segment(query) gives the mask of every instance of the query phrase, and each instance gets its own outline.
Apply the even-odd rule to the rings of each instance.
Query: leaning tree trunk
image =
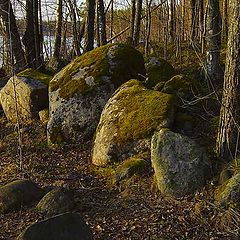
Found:
[[[57,17],[56,24],[55,37],[54,50],[53,57],[55,57],[57,59],[61,58],[60,57],[61,48],[62,32],[63,14],[63,4],[62,0],[58,0],[57,7]]]
[[[231,160],[239,154],[238,150],[239,146],[239,135],[240,131],[239,126],[239,112],[240,82],[240,72],[239,70],[240,62],[240,6],[237,0],[229,0],[229,4],[231,16],[231,24],[229,28],[229,34],[227,46],[226,67],[224,79],[224,85],[223,92],[222,105],[220,113],[220,120],[217,140],[216,145],[216,150],[219,157],[226,160]]]
[[[220,59],[221,37],[221,20],[219,8],[219,0],[209,0],[209,3],[207,11],[206,30],[206,44],[207,50],[206,55],[207,53],[206,60],[206,73],[209,78],[216,83],[220,83],[222,79],[222,71],[220,65]]]
[[[16,71],[18,71],[26,67],[26,62],[25,57],[20,38],[16,22],[11,3],[9,0],[2,0],[0,3],[0,17],[1,17],[6,29],[6,35],[9,40],[9,44],[11,45],[11,49],[12,49],[16,64],[15,65]]]
[[[85,39],[84,50],[85,52],[90,51],[94,48],[94,27],[95,9],[95,0],[88,0],[87,3],[87,18],[85,32]]]

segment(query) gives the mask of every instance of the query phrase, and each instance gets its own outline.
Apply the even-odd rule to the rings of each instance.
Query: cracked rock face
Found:
[[[47,128],[48,130],[48,140],[50,144],[73,143],[77,142],[82,143],[91,139],[95,131],[100,118],[101,113],[107,101],[119,86],[133,77],[138,77],[145,74],[144,61],[142,55],[136,50],[129,46],[121,44],[115,44],[113,45],[108,45],[98,48],[79,57],[74,60],[57,74],[54,77],[50,83],[49,100],[50,110],[49,112],[50,116]]]

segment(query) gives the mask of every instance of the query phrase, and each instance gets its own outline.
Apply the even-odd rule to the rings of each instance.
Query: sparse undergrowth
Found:
[[[70,145],[57,149],[48,148],[44,126],[37,122],[29,126],[23,126],[21,131],[23,139],[23,172],[18,171],[19,159],[17,155],[17,135],[14,131],[14,126],[8,123],[2,116],[0,122],[1,135],[0,140],[1,161],[0,166],[0,186],[12,180],[23,177],[30,178],[44,187],[51,185],[68,187],[74,189],[76,205],[75,211],[80,212],[92,229],[95,239],[116,239],[120,240],[131,239],[238,239],[239,229],[237,222],[240,218],[239,213],[232,208],[225,210],[214,205],[213,194],[215,186],[209,184],[204,190],[186,198],[178,199],[164,198],[152,188],[153,177],[151,173],[140,176],[135,175],[117,185],[108,185],[108,180],[114,172],[114,168],[106,172],[95,169],[90,163],[90,152],[91,142],[80,146]],[[13,239],[31,223],[44,218],[44,216],[34,210],[34,205],[31,209],[23,208],[20,212],[16,212],[0,215],[0,239]]]

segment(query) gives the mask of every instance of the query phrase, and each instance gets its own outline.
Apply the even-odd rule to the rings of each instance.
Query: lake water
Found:
[[[54,36],[44,36],[44,43],[43,50],[45,59],[47,59],[51,57],[53,53],[54,43]],[[4,44],[3,38],[4,37],[0,36],[0,69],[3,65],[3,61],[4,49],[3,42]],[[68,37],[67,40],[66,46],[67,48],[67,52],[69,52],[71,48],[72,44],[72,37]]]

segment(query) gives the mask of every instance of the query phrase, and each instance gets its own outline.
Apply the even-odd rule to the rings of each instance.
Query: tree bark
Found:
[[[61,58],[60,57],[61,48],[62,32],[63,13],[63,4],[62,0],[58,0],[57,7],[57,14],[56,12],[57,17],[56,24],[55,37],[54,50],[53,57],[55,57],[57,59]]]
[[[36,0],[26,0],[26,30],[23,37],[23,42],[25,46],[27,62],[28,66],[35,69],[39,69],[43,64],[41,56],[41,38],[39,29],[38,16],[38,1]]]
[[[206,56],[206,73],[209,78],[214,82],[216,83],[220,83],[221,82],[223,73],[220,66],[220,60],[221,38],[221,20],[219,8],[219,0],[209,0],[209,3],[207,11],[206,30],[206,45],[207,49]]]
[[[6,30],[6,35],[9,40],[10,45],[11,45],[10,49],[12,49],[16,64],[15,65],[16,71],[20,71],[26,67],[26,61],[25,57],[20,38],[16,22],[11,3],[9,0],[2,0],[0,3],[0,15],[5,26]]]
[[[94,46],[94,28],[95,10],[95,0],[88,0],[87,3],[87,13],[86,30],[85,37],[84,52],[85,52],[93,50]]]
[[[141,24],[142,8],[142,0],[137,0],[137,8],[135,21],[134,28],[133,42],[135,46],[139,43],[140,33]]]
[[[105,45],[107,43],[106,30],[106,20],[105,15],[104,4],[103,0],[98,0],[98,16],[99,20],[98,18],[99,26],[99,38],[100,46]]]
[[[239,154],[238,150],[239,146],[239,135],[240,131],[239,126],[239,110],[240,82],[240,72],[239,70],[240,62],[240,6],[237,0],[229,0],[229,5],[231,14],[231,18],[229,32],[229,36],[227,45],[226,68],[224,78],[224,85],[223,92],[222,105],[220,113],[220,120],[217,140],[216,145],[216,151],[218,156],[223,159],[227,160],[231,160]]]

